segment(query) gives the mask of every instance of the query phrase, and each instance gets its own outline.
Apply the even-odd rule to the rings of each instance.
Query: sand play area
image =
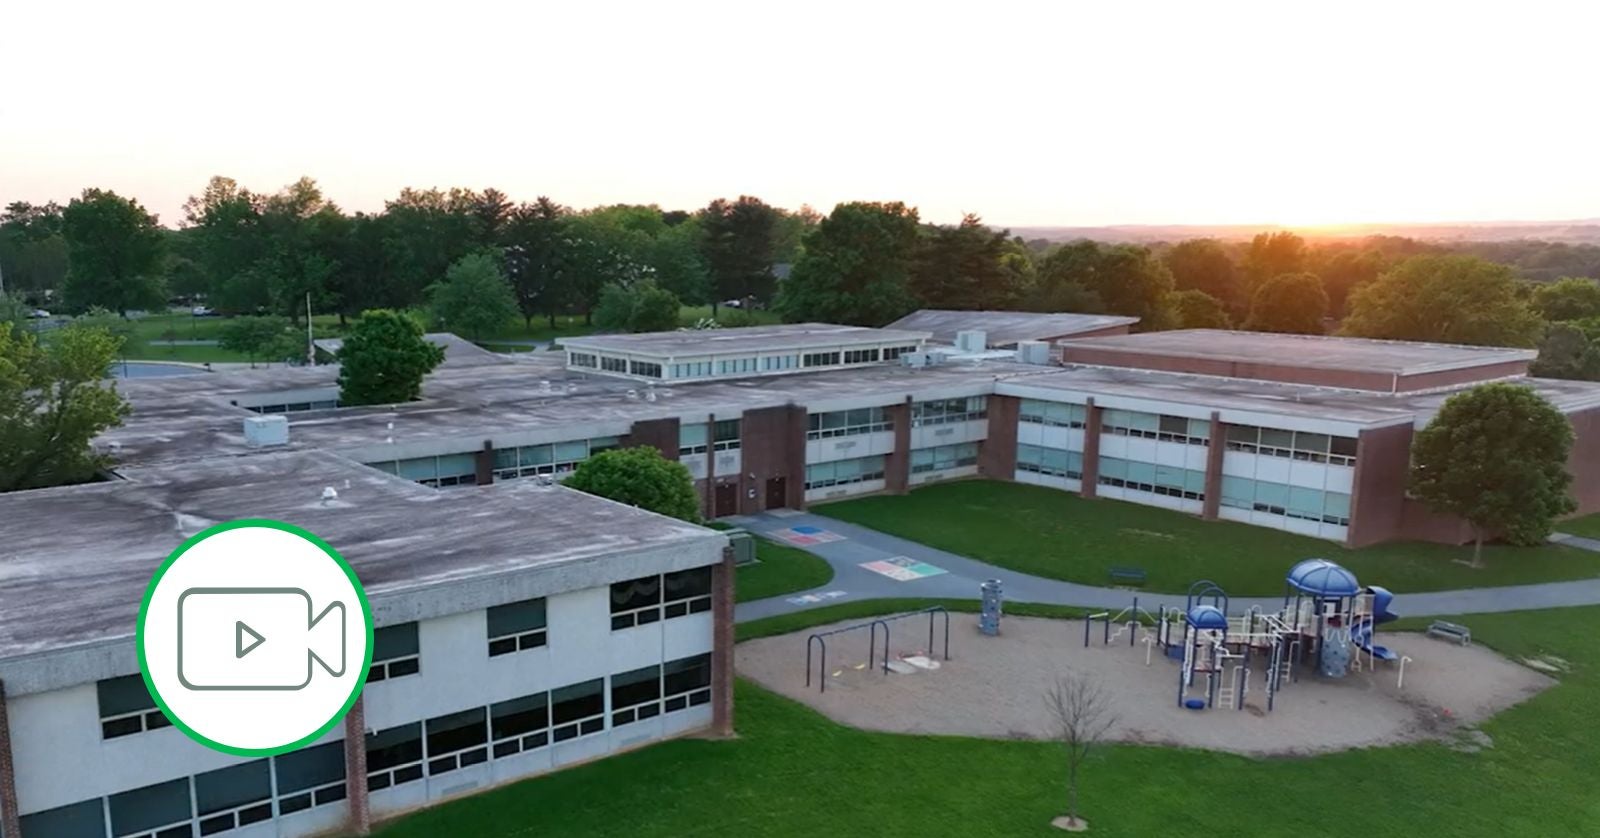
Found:
[[[1397,688],[1397,665],[1380,662],[1376,672],[1353,673],[1339,681],[1317,678],[1309,664],[1277,694],[1274,711],[1266,713],[1265,660],[1255,657],[1244,709],[1186,710],[1175,705],[1179,664],[1156,651],[1148,667],[1142,633],[1131,649],[1124,633],[1113,646],[1102,646],[1098,623],[1092,647],[1084,648],[1082,622],[1006,616],[999,638],[980,635],[975,614],[950,614],[950,660],[933,669],[895,665],[910,672],[883,674],[880,667],[864,667],[869,639],[865,630],[828,638],[827,692],[818,692],[815,660],[809,689],[804,685],[807,636],[842,624],[745,642],[737,646],[737,672],[772,690],[808,704],[838,722],[865,729],[902,733],[970,735],[997,738],[1050,738],[1051,722],[1044,697],[1059,675],[1071,671],[1092,677],[1112,696],[1119,719],[1109,736],[1121,741],[1196,747],[1255,755],[1307,754],[1431,739],[1468,743],[1468,747],[1493,746],[1469,727],[1554,685],[1557,681],[1481,646],[1461,646],[1415,633],[1380,632],[1378,642],[1412,659],[1406,666],[1403,690]],[[889,660],[929,652],[927,619],[919,616],[895,622]],[[1198,681],[1191,696],[1205,692]],[[936,634],[942,645],[942,616]]]

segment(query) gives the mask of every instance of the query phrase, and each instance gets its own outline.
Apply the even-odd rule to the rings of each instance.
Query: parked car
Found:
[[[192,316],[199,317],[204,317],[217,316],[217,312],[212,308],[202,305],[192,307],[191,312]]]
[[[28,316],[33,319],[47,319],[52,316],[49,311],[41,309],[34,309],[29,312]]]
[[[731,299],[720,302],[723,307],[738,309],[744,307],[744,301],[741,299]]]

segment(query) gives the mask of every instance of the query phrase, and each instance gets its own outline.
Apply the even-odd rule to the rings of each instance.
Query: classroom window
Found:
[[[1024,399],[1019,406],[1019,421],[1059,427],[1084,428],[1086,423],[1087,409],[1085,405],[1060,403],[1040,400]]]
[[[669,713],[710,702],[711,657],[708,653],[666,662],[663,666],[663,679],[664,711]]]
[[[841,360],[841,353],[837,351],[831,352],[808,353],[803,355],[802,361],[804,367],[810,368],[810,367],[833,366],[839,365]]]
[[[662,580],[660,575],[653,575],[611,584],[611,607],[613,631],[656,622],[660,619],[660,609]]]
[[[498,759],[542,747],[548,744],[550,719],[549,694],[544,691],[491,705],[489,712],[494,757]]]
[[[660,714],[661,682],[661,667],[651,666],[611,676],[611,725],[615,727],[654,717]]]
[[[597,358],[594,354],[588,353],[573,352],[569,354],[569,364],[573,366],[592,368],[597,367]]]
[[[22,838],[34,838],[39,835],[48,838],[106,838],[105,815],[102,798],[97,797],[92,799],[20,816]]]
[[[714,450],[719,451],[737,450],[741,445],[740,435],[741,425],[738,419],[731,420],[719,420],[714,423],[713,436]]]
[[[429,719],[425,723],[426,736],[427,770],[428,776],[435,776],[484,762],[488,759],[486,711],[482,706]]]
[[[264,759],[194,775],[194,791],[198,822],[198,834],[205,836],[239,828],[272,819],[272,781],[270,760]]]
[[[679,456],[686,456],[705,453],[708,449],[708,427],[706,423],[684,423],[679,425]]]
[[[1226,437],[1228,450],[1342,466],[1354,466],[1358,439],[1319,433],[1301,432],[1242,425],[1229,425]]]
[[[1108,409],[1102,412],[1102,433],[1205,446],[1209,445],[1210,423],[1208,419],[1194,419],[1180,416]]]
[[[96,683],[102,738],[109,739],[170,726],[171,721],[157,708],[140,674],[101,680]]]
[[[874,407],[850,410],[809,414],[807,438],[812,440],[869,433],[891,431],[894,425],[882,407]]]
[[[917,346],[900,346],[896,347],[883,348],[881,357],[885,361],[891,361],[896,360],[903,354],[917,351]]]
[[[604,678],[589,681],[553,690],[551,694],[552,737],[555,743],[602,731],[605,725],[604,713],[605,709]]]
[[[367,681],[371,683],[416,674],[420,671],[420,657],[418,641],[418,625],[415,621],[376,629],[374,633],[374,646]]]
[[[113,835],[160,838],[188,837],[192,835],[193,809],[191,803],[189,778],[186,777],[108,796],[108,805]]]
[[[1023,444],[1019,444],[1017,456],[1017,469],[1038,474],[1076,479],[1082,479],[1083,457],[1081,452],[1063,450]]]
[[[662,378],[662,368],[660,364],[652,362],[634,360],[630,362],[630,370],[631,374],[644,377],[657,378]]]
[[[885,458],[881,456],[868,457],[807,465],[805,489],[814,489],[853,484],[883,479],[885,472]]]
[[[982,420],[987,417],[987,396],[979,396],[914,403],[912,407],[912,427],[928,426],[959,422]]]
[[[472,485],[476,483],[476,455],[472,453],[421,457],[394,461],[392,472],[407,479],[436,488],[463,485]],[[373,463],[374,468],[390,465]]]
[[[880,355],[880,350],[875,348],[869,349],[848,350],[843,353],[843,361],[847,364],[873,363],[879,361]]]
[[[279,814],[287,814],[344,800],[346,796],[344,746],[341,740],[294,751],[273,758],[276,773]]]
[[[667,619],[711,611],[713,569],[710,565],[663,575],[663,615]]]
[[[1193,500],[1203,500],[1205,496],[1205,472],[1109,457],[1101,457],[1098,484]]]
[[[547,644],[546,602],[543,597],[487,608],[488,655],[492,657],[542,647]]]
[[[627,363],[626,359],[602,356],[600,360],[600,366],[603,371],[621,373],[627,373]]]
[[[367,783],[370,792],[419,780],[424,776],[422,726],[419,721],[371,733],[366,736],[368,778]]]
[[[963,443],[952,445],[916,449],[911,452],[911,473],[917,473],[939,471],[973,465],[977,464],[978,450],[978,443]]]

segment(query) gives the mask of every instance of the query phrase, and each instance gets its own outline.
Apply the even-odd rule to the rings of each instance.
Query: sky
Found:
[[[522,201],[545,195],[575,207],[637,202],[687,209],[749,193],[779,206],[828,209],[841,200],[900,200],[920,208],[923,220],[949,224],[970,211],[997,225],[1289,224],[1600,218],[1600,143],[1593,36],[1600,28],[1600,4],[1525,2],[980,2],[519,2],[77,2],[7,2],[0,17],[0,202],[66,200],[92,185],[135,197],[173,227],[182,221],[182,202],[218,173],[265,192],[308,174],[345,210],[377,210],[403,187],[495,187]]]

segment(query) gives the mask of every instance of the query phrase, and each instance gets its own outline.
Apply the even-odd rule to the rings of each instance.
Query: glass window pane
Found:
[[[193,818],[190,798],[189,779],[186,777],[112,795],[109,800],[112,828],[116,835],[144,832]]]
[[[664,574],[665,600],[670,601],[709,595],[711,591],[712,579],[712,566],[703,567]]]
[[[1204,472],[1193,470],[1185,470],[1185,480],[1184,487],[1186,491],[1205,494],[1206,488],[1206,476]]]
[[[556,462],[570,462],[586,459],[588,455],[588,440],[579,440],[559,443],[554,444],[554,456]]]
[[[377,663],[382,661],[418,654],[417,622],[410,622],[393,626],[379,628],[374,631],[373,663]]]
[[[673,695],[708,686],[710,682],[710,654],[704,654],[667,662],[664,668],[665,695]]]
[[[1288,508],[1290,512],[1301,516],[1320,518],[1323,512],[1323,490],[1298,487],[1290,487]]]
[[[432,457],[424,457],[402,460],[398,461],[398,468],[399,476],[412,480],[436,479],[437,475],[436,458]]]
[[[1210,435],[1211,423],[1209,419],[1189,419],[1187,422],[1187,432],[1190,437],[1201,439],[1209,439]]]
[[[1259,428],[1253,426],[1227,425],[1226,440],[1232,442],[1254,444],[1258,443]]]
[[[141,675],[136,674],[98,681],[97,688],[100,715],[104,717],[120,715],[154,708],[155,704],[149,693]]]
[[[1358,442],[1356,438],[1337,436],[1332,438],[1331,443],[1331,453],[1342,456],[1353,457],[1357,455],[1357,448]]]
[[[106,838],[105,821],[101,798],[96,798],[26,815],[20,817],[22,838],[96,838]]]
[[[280,795],[312,788],[343,780],[345,776],[344,750],[342,741],[319,745],[284,754],[274,758],[277,775],[277,787]]]
[[[602,713],[604,708],[603,679],[596,679],[586,682],[556,689],[551,696],[553,723],[558,725]]]
[[[1349,518],[1350,512],[1350,497],[1347,493],[1331,492],[1325,492],[1323,512],[1327,515],[1343,518]]]
[[[541,692],[534,695],[509,700],[492,705],[490,714],[493,737],[497,739],[546,728],[549,724],[549,698],[547,693]]]
[[[1293,443],[1293,432],[1285,430],[1263,428],[1261,434],[1261,445],[1283,448],[1291,448]]]
[[[656,604],[661,601],[661,576],[648,576],[632,580],[611,584],[611,612],[618,613]]]
[[[1156,476],[1156,469],[1155,464],[1129,461],[1126,465],[1126,474],[1125,479],[1131,482],[1149,484],[1154,484]]]
[[[366,735],[366,745],[369,771],[377,771],[419,761],[423,755],[420,723],[415,722]]]
[[[1155,470],[1154,485],[1183,489],[1185,485],[1185,479],[1186,469],[1175,467],[1158,465]]]
[[[506,449],[495,449],[494,454],[494,468],[499,469],[513,469],[518,467],[518,451],[515,447]]]
[[[707,444],[707,428],[706,423],[680,424],[679,435],[680,447],[687,447],[702,446]]]
[[[1255,483],[1252,479],[1226,475],[1222,476],[1222,504],[1247,508],[1253,505],[1255,498]]]
[[[1159,418],[1159,431],[1166,433],[1184,435],[1188,433],[1189,420],[1183,417],[1167,415],[1161,415]]]
[[[475,454],[456,454],[438,457],[438,472],[440,476],[454,476],[474,474],[476,470]]]
[[[552,445],[536,445],[534,446],[525,446],[520,449],[521,465],[525,467],[547,465],[553,462]]]
[[[269,761],[264,759],[194,775],[197,810],[200,815],[231,809],[270,798],[272,794]]]
[[[716,422],[715,427],[715,442],[723,442],[737,440],[740,438],[740,424],[739,420],[721,420]]]
[[[1327,453],[1329,445],[1329,436],[1324,434],[1296,432],[1294,447],[1299,450],[1318,453]]]
[[[484,708],[481,707],[428,719],[426,723],[427,751],[431,756],[462,750],[483,744],[487,741],[486,712]]]
[[[487,633],[489,637],[500,637],[546,627],[546,602],[543,597],[487,608]]]
[[[1115,479],[1126,479],[1128,468],[1128,462],[1118,458],[1102,457],[1100,461],[1100,476]]]
[[[1257,481],[1255,485],[1255,502],[1277,507],[1286,507],[1288,503],[1288,487],[1282,484],[1261,481]]]
[[[660,698],[660,666],[651,666],[611,676],[611,705],[613,710],[635,705]]]

